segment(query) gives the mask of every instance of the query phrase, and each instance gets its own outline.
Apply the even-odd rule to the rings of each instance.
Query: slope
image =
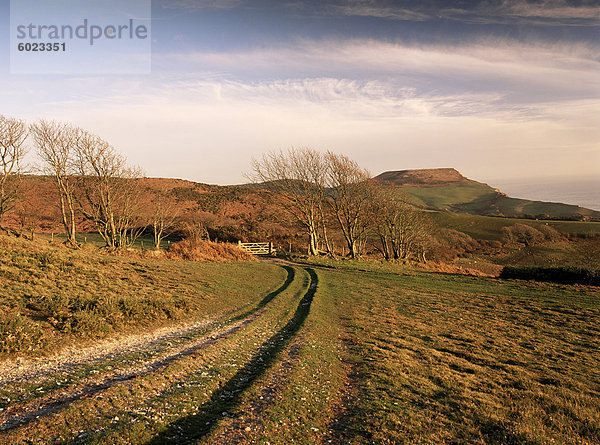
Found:
[[[551,202],[546,202],[515,198],[510,197],[486,184],[469,179],[465,177],[453,168],[410,170],[384,172],[376,177],[378,181],[392,185],[402,189],[416,204],[427,209],[490,216],[520,217],[552,219],[582,220],[587,219],[600,219],[600,212],[573,205]]]

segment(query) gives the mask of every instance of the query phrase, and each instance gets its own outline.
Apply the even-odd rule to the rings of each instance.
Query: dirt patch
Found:
[[[83,364],[94,364],[126,354],[133,353],[137,351],[148,351],[171,339],[178,338],[207,328],[215,320],[205,319],[197,322],[161,328],[152,332],[134,335],[118,336],[108,340],[101,341],[93,346],[83,348],[71,347],[49,357],[25,359],[27,358],[8,359],[0,362],[0,385],[20,381],[25,381],[61,372],[67,372]]]

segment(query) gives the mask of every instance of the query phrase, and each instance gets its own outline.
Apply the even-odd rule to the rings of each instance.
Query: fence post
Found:
[[[273,249],[273,243],[271,242],[269,242],[269,255],[272,255]]]

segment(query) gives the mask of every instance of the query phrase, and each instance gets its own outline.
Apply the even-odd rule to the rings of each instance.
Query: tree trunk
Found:
[[[310,256],[318,255],[318,235],[316,231],[313,227],[309,232],[309,248],[308,252]]]
[[[355,259],[357,256],[357,249],[356,240],[349,238],[348,241],[348,246],[349,252],[348,256],[352,259]]]
[[[382,252],[385,260],[390,260],[390,256],[389,245],[388,240],[386,235],[380,234],[380,238],[382,246]]]

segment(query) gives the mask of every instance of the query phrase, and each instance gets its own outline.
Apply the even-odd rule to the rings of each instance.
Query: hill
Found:
[[[402,189],[417,205],[426,209],[487,216],[500,216],[516,218],[561,219],[571,220],[600,219],[600,212],[578,206],[552,202],[546,202],[515,198],[510,197],[489,185],[466,178],[453,168],[389,171],[378,175],[375,179]]]
[[[452,168],[438,168],[436,169],[402,170],[398,171],[390,171],[382,173],[376,177],[379,180],[394,184],[400,186],[437,186],[453,184],[461,184],[471,182],[476,182],[466,178],[456,170]]]
[[[279,208],[272,192],[262,188],[243,185],[233,186],[223,186],[204,184],[186,180],[169,178],[140,178],[141,195],[139,209],[140,224],[150,224],[152,219],[158,193],[165,193],[169,202],[176,208],[178,217],[183,220],[201,222],[207,229],[212,239],[235,242],[239,241],[248,242],[269,239],[274,241],[289,236],[293,237],[302,231],[293,226]],[[22,198],[13,211],[5,215],[1,225],[28,233],[33,230],[37,233],[62,233],[63,228],[60,222],[59,197],[54,179],[47,176],[29,175],[24,177],[21,188]],[[77,225],[80,232],[95,232],[94,226],[79,216]]]
[[[426,209],[435,209],[429,214],[440,227],[464,233],[479,241],[504,241],[503,230],[516,224],[550,225],[566,237],[583,237],[600,232],[600,222],[558,221],[561,217],[567,220],[599,218],[598,212],[584,213],[586,209],[560,204],[553,204],[509,198],[487,185],[466,178],[454,169],[389,171],[378,176],[407,192],[418,205]],[[178,179],[160,178],[144,178],[139,181],[143,191],[138,224],[151,225],[156,197],[159,192],[165,193],[181,220],[201,224],[206,228],[211,240],[253,242],[272,241],[281,249],[303,252],[306,248],[305,231],[281,209],[276,192],[260,185],[216,186]],[[15,210],[4,217],[1,225],[28,234],[32,232],[61,234],[63,230],[60,221],[56,185],[51,177],[30,175],[23,179],[23,198]],[[78,229],[82,241],[103,245],[103,241],[94,235],[95,227],[79,218]],[[340,250],[344,240],[334,224],[330,223],[329,237]],[[547,213],[558,220],[539,222],[517,218],[542,214]],[[152,237],[149,229],[141,239],[146,246],[151,245]],[[178,234],[173,234],[171,241],[178,240]],[[514,218],[496,218],[503,215]]]

